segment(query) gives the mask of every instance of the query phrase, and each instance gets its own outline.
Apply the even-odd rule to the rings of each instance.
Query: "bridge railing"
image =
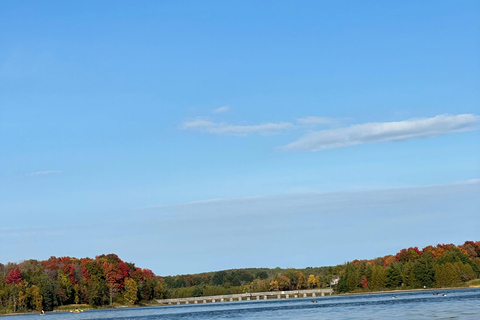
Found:
[[[175,304],[204,303],[211,302],[209,303],[221,302],[234,301],[270,299],[295,298],[324,296],[326,294],[332,295],[333,290],[329,288],[330,289],[317,289],[303,290],[281,291],[260,292],[236,294],[211,296],[193,297],[184,298],[162,299],[156,300],[161,304]]]

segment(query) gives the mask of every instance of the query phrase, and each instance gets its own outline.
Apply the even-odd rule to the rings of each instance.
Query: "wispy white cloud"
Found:
[[[185,130],[197,130],[202,132],[206,132],[214,134],[235,135],[245,135],[258,133],[259,134],[272,134],[289,129],[294,128],[293,124],[289,122],[270,122],[252,125],[234,125],[226,123],[220,123],[198,118],[191,121],[187,121],[182,124],[181,128]]]
[[[480,179],[471,179],[471,180],[442,184],[413,187],[349,191],[294,193],[265,196],[254,196],[238,198],[222,198],[167,205],[152,206],[136,209],[151,211],[151,217],[159,217],[157,213],[162,213],[162,218],[181,219],[197,216],[199,218],[211,218],[239,216],[254,216],[258,218],[262,216],[301,215],[323,215],[343,213],[355,215],[362,212],[370,214],[374,211],[379,213],[387,207],[391,211],[405,211],[401,214],[412,215],[407,212],[414,209],[423,210],[428,203],[433,207],[447,208],[440,204],[444,202],[460,205],[459,197],[463,199],[468,199],[480,190]],[[472,213],[480,202],[477,198],[471,201],[461,200],[464,204],[468,202]],[[142,217],[148,218],[149,214],[143,212]]]
[[[301,118],[297,118],[297,122],[304,125],[316,125],[318,124],[323,125],[327,125],[332,124],[337,122],[335,119],[327,117],[309,116]]]
[[[329,149],[346,147],[368,143],[405,140],[409,139],[435,136],[464,131],[479,130],[480,116],[472,114],[446,115],[438,115],[432,118],[414,119],[396,122],[370,123],[360,124],[342,128],[317,131],[309,133],[297,140],[278,149],[286,151],[319,151]]]
[[[27,176],[28,176],[45,175],[57,173],[61,173],[63,171],[57,170],[49,170],[47,171],[38,171],[27,174]]]
[[[212,112],[217,114],[220,113],[224,113],[230,110],[230,106],[222,106],[218,108],[212,110]]]

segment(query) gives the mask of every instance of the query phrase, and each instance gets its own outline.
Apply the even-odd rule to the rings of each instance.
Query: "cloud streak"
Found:
[[[406,140],[410,139],[443,135],[456,132],[479,130],[480,116],[472,114],[449,115],[445,114],[429,118],[404,120],[406,121],[375,123],[368,123],[350,126],[345,128],[331,129],[312,132],[289,144],[277,148],[283,151],[318,151],[330,149],[348,147],[368,143]]]
[[[294,128],[293,124],[289,122],[270,122],[253,125],[234,125],[226,123],[220,123],[198,118],[194,120],[185,122],[182,124],[181,128],[185,130],[195,130],[214,134],[225,135],[237,135],[260,134],[274,134],[286,130]]]
[[[212,112],[216,114],[220,113],[224,113],[230,110],[230,106],[222,106],[218,108],[212,110]]]
[[[297,122],[300,124],[305,125],[328,125],[336,123],[336,120],[332,118],[326,117],[310,116],[309,116],[301,118],[297,118]]]

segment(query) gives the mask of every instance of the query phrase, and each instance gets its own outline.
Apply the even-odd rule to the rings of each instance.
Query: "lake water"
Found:
[[[44,316],[36,315],[18,315],[6,317],[10,320],[31,320],[35,318],[54,320],[66,319],[85,320],[105,319],[144,320],[166,319],[170,320],[179,319],[186,320],[209,319],[301,319],[327,319],[331,320],[342,319],[462,319],[480,319],[480,289],[459,289],[455,290],[438,290],[439,295],[434,295],[432,291],[423,291],[395,293],[396,298],[390,293],[349,296],[340,296],[294,299],[240,302],[231,302],[166,306],[135,308],[127,308],[104,310],[92,310],[76,314],[67,312],[49,313]]]

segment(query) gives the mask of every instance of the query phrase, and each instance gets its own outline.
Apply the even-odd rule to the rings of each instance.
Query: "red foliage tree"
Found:
[[[153,279],[155,278],[155,274],[149,269],[143,269],[144,278],[147,279]]]
[[[59,259],[54,256],[51,256],[49,259],[41,262],[42,266],[43,269],[52,270],[58,270],[60,262]]]
[[[10,284],[19,284],[22,280],[22,275],[18,267],[9,272],[5,279],[6,282]]]
[[[478,242],[479,244],[480,242],[466,241],[463,245],[459,246],[460,249],[469,256],[470,259],[473,259],[480,256],[480,246],[478,246]]]
[[[155,274],[149,269],[144,269],[137,267],[135,271],[130,273],[131,278],[132,278],[138,282],[142,282],[148,279],[153,279],[155,278]],[[181,276],[183,280],[187,283],[187,279],[189,282],[193,282],[193,278],[191,279],[190,280],[191,275],[184,275],[186,276]]]
[[[362,286],[362,288],[368,288],[368,281],[365,275],[363,275],[361,280],[360,283]]]
[[[103,263],[103,267],[105,274],[106,280],[109,286],[115,287],[118,292],[123,289],[125,285],[125,279],[129,277],[128,267],[121,259],[119,263],[110,263],[106,261]]]
[[[66,264],[61,268],[62,272],[70,277],[70,280],[71,284],[75,285],[77,282],[77,281],[74,276],[74,273],[75,269],[72,264]]]
[[[82,269],[82,273],[83,277],[85,280],[86,281],[88,281],[90,278],[90,273],[88,269],[84,266],[82,266],[81,269]]]

